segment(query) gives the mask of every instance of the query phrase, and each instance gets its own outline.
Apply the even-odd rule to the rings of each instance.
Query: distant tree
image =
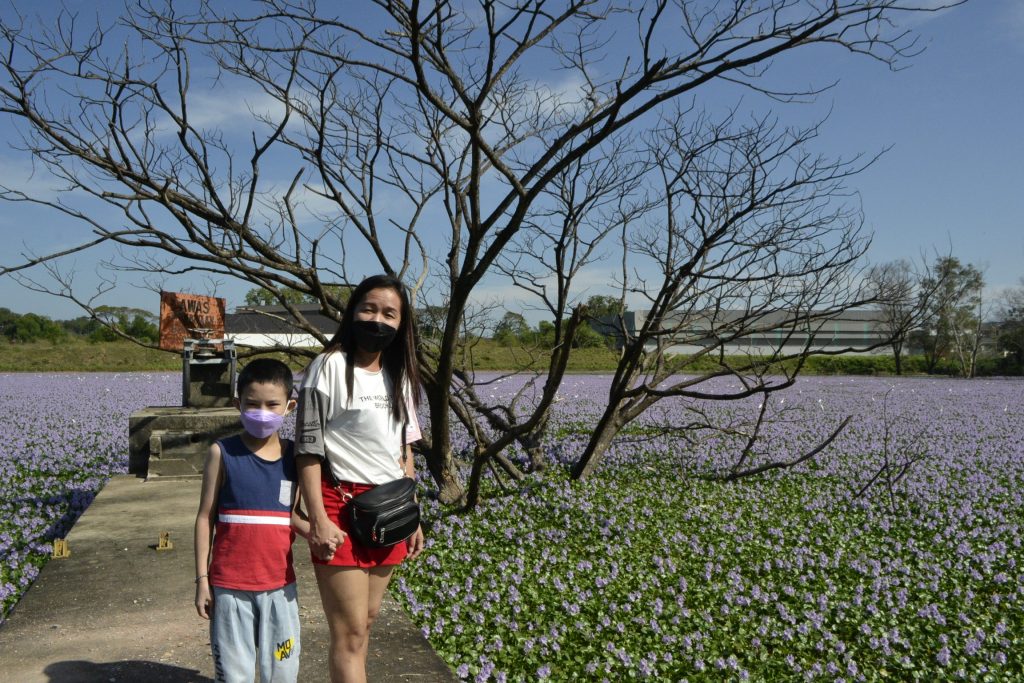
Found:
[[[247,291],[244,300],[244,306],[273,306],[307,304],[321,304],[321,298],[312,292],[304,292],[291,288],[273,289],[266,287],[256,287]],[[332,302],[335,309],[342,310],[353,287],[348,285],[322,284],[321,287],[326,301]]]
[[[63,338],[66,334],[62,327],[47,317],[31,313],[21,315],[15,314],[3,324],[4,334],[11,342],[30,342],[44,340],[55,342]]]
[[[1024,373],[1024,278],[1022,278],[1019,286],[1006,292],[999,310],[999,324],[997,336],[997,349],[1004,353],[1010,362],[1003,364],[1008,371],[1017,374]]]
[[[956,257],[944,256],[937,259],[934,265],[921,281],[919,288],[919,303],[922,313],[921,323],[913,336],[924,352],[927,373],[933,374],[941,360],[950,360],[956,362],[962,375],[966,377],[973,376],[977,352],[980,345],[980,311],[982,303],[981,295],[985,280],[981,272],[971,264],[963,265]]]
[[[585,325],[580,327],[572,341],[572,348],[604,348],[610,345],[611,339],[589,325]]]
[[[99,322],[92,318],[87,316],[80,316],[72,319],[59,321],[61,325],[68,333],[79,336],[89,336],[101,326]]]
[[[538,324],[535,331],[532,332],[532,337],[538,346],[547,349],[553,349],[559,340],[558,330],[553,322],[545,320],[541,320]]]
[[[446,313],[446,308],[442,306],[432,305],[428,305],[417,309],[417,325],[420,336],[434,339],[439,338],[443,330]]]
[[[866,276],[870,293],[876,300],[874,306],[879,313],[882,331],[888,339],[893,354],[896,374],[902,375],[902,363],[905,347],[913,341],[923,348],[929,344],[928,340],[922,338],[921,329],[927,319],[935,313],[934,301],[942,291],[943,281],[941,277],[934,277],[930,267],[927,263],[917,266],[906,258],[870,267]]]
[[[522,314],[510,311],[505,313],[501,320],[495,325],[494,336],[494,340],[505,346],[511,346],[516,345],[526,340],[530,332],[530,327]]]
[[[586,305],[588,317],[592,319],[598,319],[612,316],[619,315],[627,310],[627,306],[619,297],[603,295],[593,295],[586,300]]]
[[[284,303],[293,304],[318,303],[318,299],[309,294],[292,289],[271,290],[266,288],[253,288],[247,291],[244,301],[246,306],[265,306],[280,305]]]
[[[881,324],[890,340],[897,375],[902,375],[902,358],[904,346],[915,325],[916,312],[920,310],[916,293],[916,285],[918,281],[913,272],[910,262],[905,260],[899,260],[871,267],[866,276],[879,302],[875,305],[881,316]]]
[[[10,338],[11,331],[14,327],[17,319],[19,316],[5,307],[0,307],[0,336]]]
[[[91,340],[98,341],[112,341],[127,337],[152,343],[159,340],[158,317],[148,310],[128,307],[100,306],[95,309],[94,319],[100,324],[89,334]]]
[[[585,309],[589,325],[583,333],[590,331],[595,332],[603,338],[603,345],[612,347],[618,334],[615,330],[620,330],[624,325],[622,318],[627,309],[624,299],[619,297],[603,295],[593,295],[586,300]],[[588,338],[593,336],[587,334]]]

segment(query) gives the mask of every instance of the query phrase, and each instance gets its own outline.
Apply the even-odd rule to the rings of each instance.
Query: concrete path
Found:
[[[143,480],[127,475],[112,478],[68,535],[71,557],[51,560],[0,629],[0,680],[21,683],[207,682],[213,674],[207,623],[194,613],[192,531],[201,482],[197,479]],[[397,603],[387,597],[371,637],[368,672],[370,682],[412,681],[428,683],[456,680]],[[298,538],[294,549],[302,624],[301,681],[327,681],[327,631],[304,539]],[[170,531],[173,550],[156,551],[161,531]]]

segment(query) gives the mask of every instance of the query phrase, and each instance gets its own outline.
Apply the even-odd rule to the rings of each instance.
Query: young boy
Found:
[[[262,682],[297,681],[300,651],[296,585],[291,550],[295,531],[308,538],[309,523],[298,511],[295,463],[291,441],[279,439],[278,432],[285,415],[294,409],[292,372],[284,363],[271,359],[254,359],[238,375],[236,403],[245,432],[213,444],[206,459],[199,508],[195,524],[196,608],[200,616],[211,620],[211,643],[217,681],[253,681],[257,658]]]

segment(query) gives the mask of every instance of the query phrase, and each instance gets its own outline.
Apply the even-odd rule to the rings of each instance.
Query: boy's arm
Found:
[[[217,502],[219,491],[223,482],[223,474],[220,447],[213,443],[207,456],[204,468],[200,501],[195,523],[194,540],[196,591],[195,603],[198,615],[209,620],[212,612],[212,594],[209,583],[208,571],[217,511]]]
[[[292,509],[291,518],[292,527],[297,534],[309,541],[310,537],[310,527],[309,518],[302,505],[301,490],[299,490],[297,494],[295,503]],[[320,558],[327,561],[332,560],[338,546],[337,539],[330,539],[327,543],[325,548],[321,553]]]
[[[321,487],[322,468],[331,466],[326,461],[326,446],[324,436],[330,401],[327,394],[317,388],[316,378],[319,374],[323,360],[322,356],[312,363],[299,390],[296,422],[295,455],[299,489],[308,518],[309,530],[307,538],[312,552],[325,559],[332,555],[334,550],[344,542],[344,534],[336,524],[330,520],[324,508]]]
[[[301,490],[298,490],[295,501],[291,511],[291,525],[297,534],[307,539],[309,538],[309,519],[302,507],[302,497]]]
[[[334,550],[344,542],[345,535],[335,523],[330,519],[325,510],[321,490],[321,461],[315,456],[301,454],[296,457],[299,482],[299,491],[308,516],[309,529],[307,538],[313,552],[324,559],[329,559],[333,554]],[[325,462],[322,466],[328,466]]]

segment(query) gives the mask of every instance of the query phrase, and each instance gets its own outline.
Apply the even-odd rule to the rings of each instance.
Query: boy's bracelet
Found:
[[[203,578],[208,578],[209,574],[203,574],[197,577],[196,576],[195,583],[198,584]]]

